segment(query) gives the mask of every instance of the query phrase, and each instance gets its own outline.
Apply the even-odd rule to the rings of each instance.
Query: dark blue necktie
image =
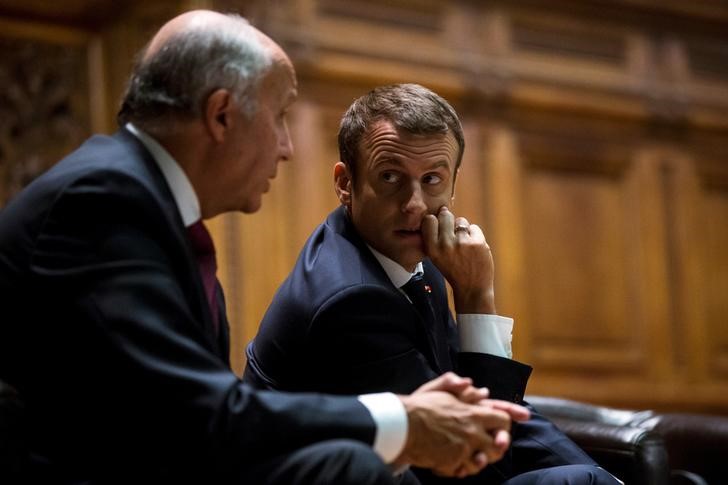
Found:
[[[400,288],[406,293],[416,310],[423,320],[428,342],[432,350],[439,371],[444,372],[452,369],[448,348],[446,325],[449,323],[436,317],[432,303],[431,288],[425,282],[422,274],[416,274],[404,285]]]
[[[208,303],[212,318],[213,327],[216,335],[218,332],[219,324],[218,320],[219,316],[216,294],[216,287],[217,283],[216,274],[216,255],[213,241],[207,229],[201,220],[186,228],[187,234],[195,253],[202,278],[206,299]]]

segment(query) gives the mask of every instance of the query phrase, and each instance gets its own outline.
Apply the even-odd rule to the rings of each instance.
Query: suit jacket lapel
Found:
[[[132,162],[141,165],[137,173],[144,171],[149,174],[148,180],[150,188],[156,196],[168,222],[168,228],[171,236],[182,253],[172,260],[179,264],[175,269],[178,275],[178,280],[184,291],[196,322],[201,323],[200,329],[211,349],[227,363],[229,359],[227,346],[221,349],[221,342],[227,342],[227,320],[219,322],[220,328],[225,327],[225,335],[222,341],[215,335],[211,312],[205,294],[204,286],[194,251],[190,243],[182,220],[170,189],[159,167],[147,150],[136,137],[122,127],[114,136],[133,150],[138,155]],[[223,310],[220,315],[224,314]]]

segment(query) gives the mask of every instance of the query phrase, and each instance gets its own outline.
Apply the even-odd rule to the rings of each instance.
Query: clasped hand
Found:
[[[530,416],[528,409],[512,403],[488,399],[488,390],[473,387],[471,379],[461,377],[449,372],[423,385],[410,396],[400,396],[408,415],[408,437],[403,451],[394,465],[408,464],[433,470],[436,474],[452,477],[463,477],[477,473],[490,463],[500,460],[510,445],[510,430],[512,421],[526,421]]]

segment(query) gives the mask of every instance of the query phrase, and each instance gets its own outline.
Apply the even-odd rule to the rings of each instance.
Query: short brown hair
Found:
[[[418,84],[395,84],[376,88],[365,95],[355,100],[343,115],[338,135],[338,143],[340,159],[347,167],[353,180],[355,173],[356,162],[359,155],[359,143],[373,122],[383,120],[390,121],[396,129],[419,135],[453,133],[459,147],[455,170],[460,166],[464,150],[464,138],[462,128],[456,112],[448,102],[432,91]]]

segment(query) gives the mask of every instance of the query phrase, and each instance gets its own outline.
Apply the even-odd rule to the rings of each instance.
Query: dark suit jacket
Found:
[[[370,414],[355,398],[281,394],[255,391],[240,382],[228,366],[227,324],[223,323],[220,338],[214,336],[200,274],[174,201],[163,176],[145,148],[125,129],[113,136],[96,136],[31,184],[0,212],[0,292],[3,296],[0,329],[0,377],[18,389],[26,401],[32,457],[31,471],[45,480],[62,483],[168,481],[215,483],[239,475],[252,463],[327,438],[352,438],[371,444],[375,430]]]
[[[248,363],[243,379],[261,388],[304,391],[318,391],[343,394],[385,391],[409,393],[428,380],[448,370],[473,378],[476,384],[490,388],[491,396],[520,403],[532,368],[516,361],[487,354],[459,352],[456,327],[448,307],[444,278],[431,262],[424,260],[425,279],[432,289],[431,297],[438,324],[446,327],[449,358],[439,359],[428,335],[431,330],[411,303],[391,282],[379,263],[357,233],[341,206],[330,214],[308,239],[291,273],[279,289],[264,318],[258,334],[247,350]],[[529,423],[514,430],[513,471],[505,461],[501,466],[506,476],[544,466],[574,463],[593,463],[581,450],[545,419],[536,413]]]

